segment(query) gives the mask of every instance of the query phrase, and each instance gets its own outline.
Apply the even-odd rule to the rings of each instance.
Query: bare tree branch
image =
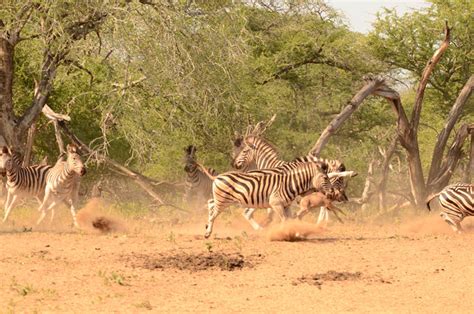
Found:
[[[474,132],[474,123],[469,124],[463,124],[458,131],[454,140],[449,150],[438,175],[433,181],[430,185],[430,190],[437,192],[447,185],[456,167],[459,160],[461,154],[461,150],[466,139],[470,133]]]
[[[337,62],[326,57],[321,54],[322,48],[314,53],[315,55],[305,60],[284,66],[280,68],[268,78],[262,82],[258,84],[264,85],[273,80],[280,79],[282,75],[286,74],[292,70],[296,69],[304,65],[311,64],[322,64],[338,68],[346,71],[350,71],[351,67],[347,65]]]
[[[436,177],[439,176],[440,167],[445,147],[452,130],[456,123],[459,119],[461,115],[462,111],[474,88],[474,75],[471,76],[462,89],[450,111],[444,127],[437,137],[437,141],[435,147],[433,151],[431,164],[429,174],[427,181],[427,185],[431,186]]]
[[[450,29],[446,20],[445,31],[445,37],[439,48],[435,52],[428,62],[423,71],[419,85],[417,89],[416,94],[415,102],[411,119],[411,126],[412,130],[416,135],[420,118],[420,117],[425,88],[428,83],[431,74],[444,53],[448,49],[450,42]]]
[[[376,92],[376,91],[385,81],[380,77],[375,78],[369,78],[366,83],[356,94],[349,102],[349,103],[329,124],[321,134],[321,135],[313,147],[310,151],[310,153],[316,156],[319,156],[322,150],[327,143],[329,139],[341,126],[352,114],[353,112],[357,110],[366,97]]]

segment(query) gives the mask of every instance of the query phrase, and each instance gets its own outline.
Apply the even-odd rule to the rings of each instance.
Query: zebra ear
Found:
[[[2,154],[8,154],[9,153],[9,149],[5,146],[2,146]]]
[[[242,138],[238,138],[234,139],[233,141],[231,141],[234,146],[236,147],[240,147],[242,144]]]

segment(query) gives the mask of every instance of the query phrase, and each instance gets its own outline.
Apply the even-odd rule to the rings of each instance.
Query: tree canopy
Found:
[[[445,21],[452,27],[451,45],[429,78],[419,135],[421,162],[426,171],[429,166],[436,136],[456,98],[473,71],[474,29],[471,22],[474,4],[464,0],[432,1],[430,7],[401,15],[395,10],[381,10],[370,34],[352,32],[340,14],[323,1],[173,1],[163,0],[93,1],[26,1],[8,0],[0,9],[0,32],[3,45],[13,52],[12,96],[1,92],[0,105],[3,110],[1,136],[14,132],[16,144],[26,142],[26,130],[35,121],[37,126],[34,151],[37,160],[48,154],[53,160],[57,157],[53,129],[39,113],[45,103],[58,112],[69,114],[72,118],[69,128],[92,148],[151,177],[175,181],[183,178],[182,164],[183,148],[190,144],[198,146],[200,161],[221,171],[230,170],[231,140],[235,131],[243,131],[247,125],[277,114],[277,119],[266,135],[287,160],[307,153],[326,126],[340,111],[363,84],[362,78],[369,74],[383,74],[392,78],[407,107],[413,103],[414,89],[426,64],[442,40]],[[379,157],[378,148],[388,146],[395,133],[396,119],[383,99],[371,97],[332,138],[321,154],[325,157],[342,159],[350,169],[365,173],[370,159]],[[459,122],[472,122],[474,113],[471,99]],[[354,194],[361,194],[364,177],[359,176],[351,188]],[[0,74],[0,87],[8,89],[9,78]],[[5,116],[8,106],[12,107],[13,117]],[[407,171],[402,157],[399,171]],[[35,95],[35,83],[39,91]]]

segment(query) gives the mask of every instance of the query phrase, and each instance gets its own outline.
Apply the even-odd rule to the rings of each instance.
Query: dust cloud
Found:
[[[78,223],[82,229],[92,231],[97,231],[101,233],[118,232],[123,232],[128,231],[124,224],[121,220],[106,212],[107,207],[105,203],[99,198],[91,198],[87,203],[79,212],[77,216]]]
[[[301,241],[306,239],[311,236],[316,235],[322,234],[324,230],[323,228],[314,224],[309,223],[297,220],[291,220],[269,227],[267,234],[267,238],[271,241]]]

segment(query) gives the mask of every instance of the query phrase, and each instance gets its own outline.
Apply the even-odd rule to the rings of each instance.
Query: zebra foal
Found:
[[[28,196],[35,197],[40,204],[43,198],[46,184],[46,177],[48,172],[52,167],[48,165],[35,165],[27,167],[22,167],[22,158],[18,153],[14,153],[8,148],[4,146],[0,151],[0,174],[1,174],[7,177],[6,183],[7,197],[4,206],[4,212],[3,223],[7,220],[16,202],[22,197]]]
[[[63,156],[59,158],[55,165],[51,168],[47,174],[44,198],[39,208],[40,214],[37,224],[40,224],[46,215],[48,210],[52,210],[51,219],[52,220],[54,216],[54,207],[61,202],[69,202],[72,217],[74,226],[78,227],[76,216],[76,206],[78,198],[80,179],[86,172],[85,167],[77,151],[77,147],[74,145],[67,145],[66,161]]]
[[[461,233],[462,229],[460,223],[466,216],[474,216],[474,185],[459,183],[457,184],[453,184],[446,187],[440,192],[429,197],[426,201],[427,207],[431,212],[430,203],[434,198],[438,197],[438,200],[442,208],[440,215],[452,228],[456,232]]]
[[[213,183],[213,199],[209,200],[208,205],[209,214],[208,221],[206,228],[205,237],[207,238],[211,235],[214,221],[219,214],[226,208],[232,204],[239,204],[246,207],[261,208],[269,208],[278,213],[282,221],[286,220],[284,213],[294,199],[299,195],[313,188],[318,188],[329,194],[334,193],[326,173],[321,170],[321,164],[317,163],[291,163],[280,167],[269,169],[251,171],[246,173],[232,172],[222,174],[217,176]]]

